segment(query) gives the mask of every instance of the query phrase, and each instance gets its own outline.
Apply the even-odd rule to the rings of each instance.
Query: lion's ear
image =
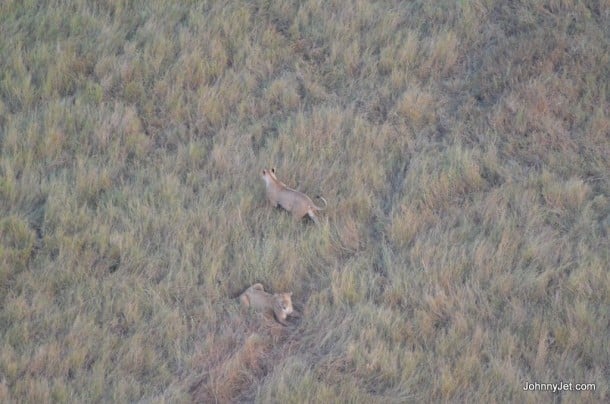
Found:
[[[263,175],[266,175],[267,174],[266,169],[263,169],[262,172]]]

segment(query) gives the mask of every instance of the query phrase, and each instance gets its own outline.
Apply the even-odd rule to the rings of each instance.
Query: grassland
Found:
[[[238,1],[1,1],[0,6],[0,402],[418,402],[600,402],[610,400],[610,242],[610,5],[607,0],[492,1]],[[260,171],[273,165],[284,182],[310,194],[322,194],[330,203],[320,226],[294,222],[289,215],[266,204]],[[256,281],[273,291],[290,291],[301,315],[289,328],[239,308],[235,296]],[[595,392],[523,392],[524,382],[561,382],[596,383]]]

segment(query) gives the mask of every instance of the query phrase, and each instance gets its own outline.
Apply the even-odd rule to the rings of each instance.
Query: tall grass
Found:
[[[603,2],[580,1],[506,2],[482,1],[442,2],[354,1],[100,2],[59,0],[51,3],[4,1],[0,9],[0,402],[236,402],[379,402],[444,401],[470,402],[607,401],[610,355],[607,340],[610,300],[608,230],[610,226],[609,7]],[[301,222],[267,204],[260,171],[273,166],[286,184],[329,201],[319,226]],[[289,327],[240,309],[236,296],[256,281],[272,292],[291,291],[298,315]],[[523,392],[524,382],[555,383],[596,383],[594,392]]]

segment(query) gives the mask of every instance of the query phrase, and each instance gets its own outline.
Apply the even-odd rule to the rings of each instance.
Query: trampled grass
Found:
[[[607,1],[383,1],[263,1],[195,2],[3,1],[0,9],[0,402],[539,402],[603,402],[609,399],[610,249],[610,86],[610,6]],[[290,215],[267,205],[260,171],[273,165],[283,182],[310,195],[323,195],[329,203],[319,226],[294,221]],[[292,291],[298,315],[289,327],[240,308],[236,296],[257,281],[273,292]],[[560,392],[522,390],[527,383],[595,383],[595,390]]]

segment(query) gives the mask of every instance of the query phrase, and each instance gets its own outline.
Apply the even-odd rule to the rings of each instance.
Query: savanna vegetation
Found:
[[[610,174],[610,5],[607,0],[273,1],[167,1],[2,0],[0,8],[0,402],[359,402],[600,402],[609,400],[610,360]],[[329,202],[319,225],[298,220],[266,203],[261,171],[274,165],[281,181],[312,196],[320,193]],[[240,309],[236,296],[256,281],[272,292],[290,291],[299,316],[287,328],[258,313]],[[595,383],[595,390],[556,393],[523,391],[525,383]]]

